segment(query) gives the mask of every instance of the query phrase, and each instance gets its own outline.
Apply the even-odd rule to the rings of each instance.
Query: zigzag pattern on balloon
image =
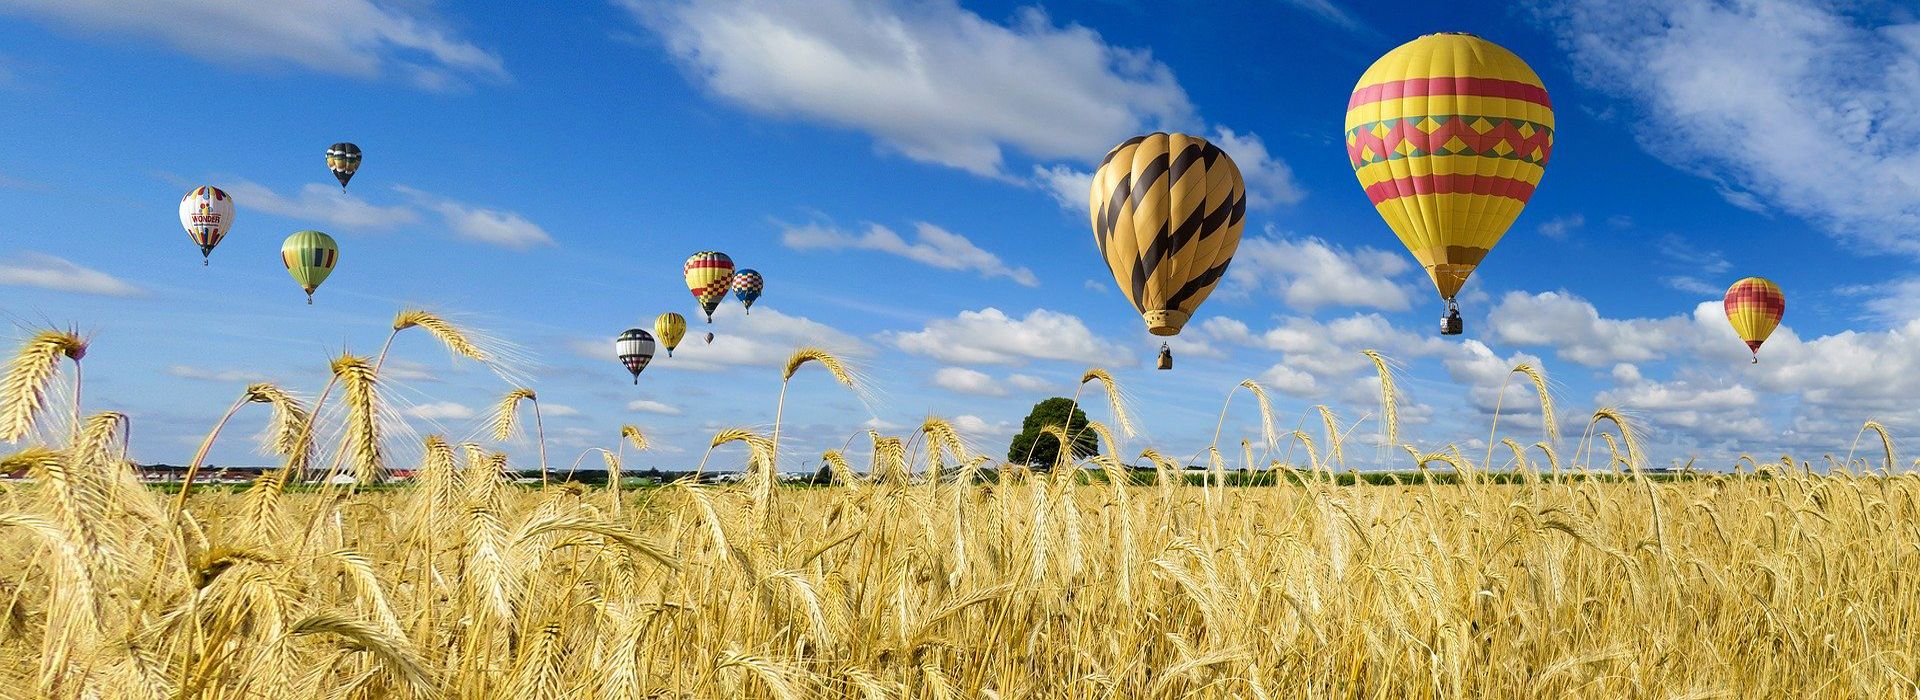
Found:
[[[1432,155],[1462,155],[1517,160],[1542,166],[1550,159],[1553,142],[1553,129],[1533,121],[1473,115],[1423,115],[1417,117],[1397,118],[1360,124],[1346,132],[1346,141],[1350,162],[1356,168],[1379,162]]]

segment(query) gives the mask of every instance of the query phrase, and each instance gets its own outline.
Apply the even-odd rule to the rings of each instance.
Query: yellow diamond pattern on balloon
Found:
[[[1417,149],[1411,140],[1402,140],[1394,150],[1403,156],[1409,155]]]
[[[1521,121],[1518,131],[1522,137],[1529,138],[1533,136],[1535,132],[1535,130],[1531,123]]]
[[[1532,160],[1536,162],[1540,161],[1543,157],[1542,149],[1536,147],[1531,155]]]
[[[1474,129],[1476,133],[1483,134],[1487,133],[1494,125],[1483,117],[1475,119],[1469,126]]]
[[[1372,150],[1370,146],[1363,148],[1361,152],[1361,158],[1363,162],[1370,163],[1374,161],[1377,156]]]
[[[1505,140],[1503,139],[1496,144],[1492,150],[1502,156],[1510,155],[1514,150],[1510,144]]]
[[[1459,153],[1468,148],[1467,144],[1457,136],[1452,136],[1448,141],[1443,144],[1442,148],[1446,151],[1452,153]]]
[[[1376,124],[1372,132],[1376,138],[1385,138],[1390,132],[1390,130],[1384,122]]]
[[[1428,117],[1422,117],[1414,126],[1424,133],[1430,134],[1441,125],[1439,121]]]
[[[1347,134],[1346,142],[1350,146],[1354,145],[1357,141],[1358,138],[1356,133],[1351,132]]]

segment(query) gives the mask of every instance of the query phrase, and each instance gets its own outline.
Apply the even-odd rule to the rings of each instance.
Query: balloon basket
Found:
[[[1169,346],[1164,343],[1160,350],[1157,365],[1157,370],[1171,370],[1173,367],[1173,361]]]

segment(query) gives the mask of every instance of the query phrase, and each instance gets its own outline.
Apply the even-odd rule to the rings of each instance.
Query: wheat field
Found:
[[[937,417],[906,436],[872,435],[872,462],[862,470],[831,451],[832,487],[795,487],[773,479],[780,430],[719,432],[705,468],[745,469],[751,477],[728,488],[688,482],[641,490],[512,484],[499,445],[420,438],[418,464],[392,465],[398,439],[380,421],[380,367],[397,334],[418,326],[456,354],[484,364],[502,361],[481,338],[429,314],[403,311],[377,357],[340,356],[331,382],[309,402],[273,385],[248,386],[230,409],[270,412],[264,446],[290,467],[238,492],[199,490],[170,497],[139,482],[126,459],[127,417],[81,412],[83,338],[44,331],[19,349],[0,389],[0,438],[15,442],[0,471],[26,470],[34,478],[0,492],[0,696],[26,698],[1687,698],[1893,698],[1920,694],[1920,477],[1899,469],[1885,429],[1869,424],[1885,454],[1812,465],[1786,457],[1680,481],[1648,478],[1629,420],[1601,410],[1564,460],[1551,433],[1534,446],[1506,438],[1496,459],[1410,449],[1402,468],[1449,477],[1382,485],[1343,481],[1343,433],[1329,410],[1324,435],[1276,433],[1265,391],[1249,380],[1228,392],[1255,398],[1264,432],[1241,444],[1292,442],[1300,459],[1240,464],[1284,476],[1269,486],[1227,486],[1228,457],[1210,449],[1211,476],[1191,484],[1176,461],[1147,450],[1152,483],[1134,485],[1120,470],[1140,451],[1116,452],[1134,426],[1111,375],[1091,370],[1081,383],[1107,395],[1101,457],[1039,473],[986,458]],[[286,476],[313,466],[368,482],[401,465],[417,471],[408,487],[287,489]],[[488,437],[508,438],[530,412],[538,430],[538,394],[513,384],[489,420]],[[803,349],[781,371],[783,387],[811,364],[853,390],[862,380],[830,353]],[[643,429],[628,425],[597,454],[610,466],[648,447]],[[1394,435],[1389,364],[1371,353],[1383,381],[1384,435]],[[1514,368],[1534,384],[1549,417],[1552,402],[1538,368]]]

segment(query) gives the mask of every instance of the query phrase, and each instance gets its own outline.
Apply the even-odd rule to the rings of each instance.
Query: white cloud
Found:
[[[795,350],[805,346],[821,346],[846,361],[871,354],[872,348],[862,341],[839,330],[804,317],[790,316],[763,304],[756,304],[751,315],[744,314],[736,304],[724,304],[716,311],[713,324],[702,323],[700,318],[689,314],[689,332],[671,360],[666,359],[664,351],[657,348],[655,359],[645,371],[649,373],[684,370],[709,372],[742,366],[780,366]],[[607,344],[604,339],[579,339],[569,344],[576,355],[596,360],[609,360]],[[704,342],[703,334],[710,330],[716,335],[711,345]]]
[[[383,229],[418,222],[420,218],[418,211],[404,205],[380,206],[371,204],[336,187],[315,183],[305,184],[295,196],[285,196],[257,183],[243,180],[222,187],[232,195],[237,206],[303,222],[318,222],[345,229]]]
[[[1412,290],[1393,279],[1413,269],[1407,255],[1364,246],[1356,249],[1340,248],[1314,236],[1302,239],[1283,238],[1270,233],[1265,236],[1244,238],[1227,273],[1227,295],[1240,296],[1263,290],[1284,300],[1289,306],[1308,312],[1325,306],[1404,310],[1412,306]]]
[[[670,416],[678,416],[684,412],[679,408],[662,402],[653,400],[638,399],[626,403],[627,410],[638,412]]]
[[[1061,207],[1071,212],[1084,211],[1089,205],[1093,176],[1092,171],[1083,171],[1067,165],[1053,165],[1049,166],[1035,165],[1033,169],[1033,182],[1052,197]]]
[[[1190,120],[1192,108],[1169,68],[1145,52],[1108,45],[1095,31],[1078,25],[1058,26],[1038,8],[1019,9],[1009,24],[994,23],[951,2],[881,3],[833,0],[805,3],[752,3],[723,0],[694,0],[664,4],[625,0],[626,4],[706,88],[723,98],[763,113],[801,118],[864,131],[887,147],[914,159],[1005,178],[1005,151],[1010,148],[1040,159],[1095,160],[1124,138],[1159,125]]]
[[[1282,3],[1316,16],[1325,21],[1352,33],[1368,37],[1379,36],[1378,31],[1355,17],[1348,10],[1332,0],[1282,0]]]
[[[1685,318],[1615,320],[1602,318],[1596,308],[1584,299],[1561,292],[1527,293],[1509,291],[1488,314],[1490,337],[1496,341],[1515,345],[1554,347],[1562,359],[1586,366],[1599,367],[1621,362],[1641,362],[1659,358],[1686,342],[1686,337],[1694,331],[1693,324]]]
[[[539,403],[539,409],[542,415],[548,417],[559,417],[576,416],[581,415],[581,411],[574,407],[568,405],[544,402]]]
[[[143,294],[142,289],[107,273],[81,266],[64,259],[39,253],[26,252],[20,254],[16,259],[0,263],[0,286],[25,286],[55,291],[107,296],[129,297]]]
[[[380,379],[384,381],[413,382],[430,382],[439,381],[438,376],[434,374],[429,366],[418,362],[389,356],[381,367]]]
[[[1264,372],[1260,378],[1261,383],[1282,393],[1299,397],[1311,397],[1321,394],[1321,388],[1313,375],[1287,366],[1283,363],[1274,365]]]
[[[1209,140],[1228,154],[1240,171],[1248,193],[1248,207],[1265,210],[1279,204],[1295,204],[1305,197],[1305,190],[1297,181],[1290,166],[1269,154],[1260,136],[1251,132],[1238,132],[1223,126],[1216,126]],[[1032,183],[1050,194],[1061,207],[1071,212],[1087,211],[1093,173],[1064,165],[1037,166],[1033,168]]]
[[[1366,349],[1377,349],[1398,360],[1442,353],[1450,345],[1431,336],[1420,336],[1396,327],[1383,317],[1369,313],[1324,321],[1303,317],[1288,317],[1267,331],[1256,334],[1243,322],[1226,318],[1209,319],[1200,326],[1204,334],[1222,342],[1282,353],[1280,360],[1262,375],[1262,381],[1285,393],[1303,397],[1317,397],[1339,389],[1348,389],[1347,398],[1364,397],[1367,393],[1359,382],[1372,381],[1373,370],[1370,360],[1360,353]]]
[[[1111,367],[1130,365],[1134,360],[1134,354],[1125,347],[1095,335],[1075,316],[1038,308],[1019,319],[1011,318],[996,308],[990,307],[979,311],[962,311],[956,318],[936,320],[918,332],[889,332],[881,336],[902,350],[954,364],[1018,364],[1028,360],[1059,360]]]
[[[1890,24],[1881,19],[1844,14],[1846,6],[1785,0],[1746,0],[1731,3],[1712,0],[1569,0],[1548,12],[1585,83],[1637,102],[1639,135],[1649,153],[1715,182],[1733,204],[1755,208],[1767,205],[1818,221],[1850,238],[1920,253],[1920,122],[1912,97],[1920,92],[1920,23]]]
[[[1542,224],[1539,228],[1539,233],[1543,236],[1555,240],[1566,240],[1572,232],[1584,226],[1585,222],[1584,215],[1575,214],[1553,218]]]
[[[980,248],[967,238],[929,223],[915,223],[916,241],[909,243],[891,229],[878,225],[869,225],[865,234],[855,235],[834,228],[812,225],[787,228],[782,234],[782,244],[794,250],[836,250],[857,249],[872,250],[899,256],[939,269],[974,271],[985,277],[1006,277],[1023,286],[1034,287],[1039,285],[1038,277],[1028,268],[1010,266],[995,254]]]
[[[1723,295],[1724,291],[1696,277],[1685,275],[1661,277],[1662,283],[1676,290],[1691,294],[1715,296]]]
[[[498,56],[463,39],[419,12],[403,9],[420,3],[378,2],[374,0],[277,0],[269,3],[226,0],[148,0],[132,3],[109,0],[4,0],[5,11],[44,19],[90,32],[116,32],[141,35],[161,40],[188,54],[215,62],[246,67],[292,65],[318,72],[364,78],[397,76],[426,89],[455,88],[469,79],[502,80],[508,77]]]
[[[441,401],[428,403],[412,406],[404,410],[404,414],[410,417],[433,421],[470,419],[476,415],[473,409],[457,403]]]
[[[1920,277],[1908,277],[1887,282],[1869,285],[1852,285],[1836,290],[1840,295],[1863,298],[1859,305],[1864,311],[1863,317],[1894,325],[1920,317]]]
[[[1058,387],[1058,383],[1030,375],[1016,373],[1008,376],[1005,382],[1010,386],[1021,391],[1032,392],[1050,391]]]
[[[395,190],[412,198],[421,205],[440,214],[445,224],[456,236],[470,241],[519,250],[555,244],[550,235],[541,227],[518,213],[475,206],[431,194],[411,187],[395,186]]]
[[[214,370],[182,365],[171,365],[166,371],[167,375],[187,379],[223,383],[252,383],[268,381],[270,377],[263,373],[249,370],[231,369]]]
[[[1003,384],[984,372],[960,367],[945,367],[935,372],[931,380],[934,385],[957,393],[985,396],[1005,396],[1008,392]]]
[[[1251,132],[1239,133],[1225,127],[1216,127],[1211,142],[1227,153],[1241,172],[1248,194],[1248,206],[1252,208],[1269,208],[1278,204],[1295,204],[1305,197],[1305,191],[1296,180],[1290,167],[1285,163],[1271,156],[1259,136]]]
[[[949,422],[961,435],[968,438],[987,437],[1002,437],[1014,435],[1017,427],[1009,421],[989,421],[978,416],[969,414],[964,414],[955,417]]]

